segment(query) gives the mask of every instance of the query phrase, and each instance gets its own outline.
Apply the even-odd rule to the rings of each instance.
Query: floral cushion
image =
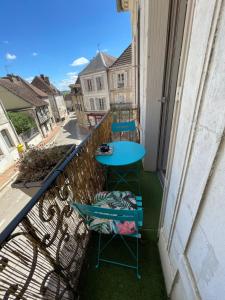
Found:
[[[135,195],[128,191],[119,192],[121,191],[114,191],[110,192],[101,192],[95,195],[95,201],[94,205],[98,207],[114,209],[133,210],[137,209],[136,200]],[[124,235],[137,233],[136,223],[132,221],[122,221],[105,219],[97,218],[92,217],[89,221],[89,229],[106,234],[117,233]]]

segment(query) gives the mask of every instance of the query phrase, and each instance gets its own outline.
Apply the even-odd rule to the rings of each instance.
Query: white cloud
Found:
[[[32,55],[33,57],[34,55],[34,57],[38,55],[38,53],[37,52],[33,52]]]
[[[78,66],[83,65],[89,63],[89,60],[88,59],[84,57],[79,57],[81,58],[76,59],[72,62],[71,66]]]
[[[4,44],[8,44],[10,42],[6,40],[3,41]]]
[[[66,78],[62,79],[57,85],[58,89],[61,90],[69,90],[69,86],[70,84],[74,84],[77,79],[78,75],[77,76],[77,72],[69,72],[66,74]]]
[[[14,54],[7,53],[6,55],[6,59],[9,60],[15,60],[16,59],[16,55]]]
[[[68,72],[66,75],[70,77],[78,75],[77,74],[77,72]]]
[[[24,79],[29,82],[30,83],[31,83],[34,77],[35,76],[31,76]]]

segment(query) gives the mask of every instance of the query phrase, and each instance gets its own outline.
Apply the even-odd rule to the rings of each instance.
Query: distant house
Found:
[[[67,110],[69,112],[74,110],[73,107],[72,95],[73,94],[69,93],[65,95],[64,98]]]
[[[110,108],[110,102],[108,82],[108,78],[107,73],[110,66],[115,62],[116,58],[100,51],[83,70],[79,74],[83,95],[85,111],[87,112],[87,115],[91,124],[94,125]]]
[[[73,107],[76,113],[76,115],[79,125],[86,127],[90,126],[89,125],[86,112],[85,113],[85,109],[83,99],[83,94],[80,81],[80,78],[79,75],[75,83],[70,85],[71,93],[72,97]]]
[[[60,92],[50,81],[48,77],[42,74],[39,76],[35,76],[35,77],[32,82],[32,86],[33,85],[48,95],[49,101],[50,106],[55,120],[57,122],[63,120],[67,117],[67,110],[63,95]]]
[[[136,105],[135,93],[134,74],[134,69],[132,66],[132,47],[130,44],[113,64],[109,68],[108,76],[110,95],[110,105],[125,104],[129,104],[132,106]]]
[[[7,111],[18,112],[22,112],[32,117],[34,120],[39,131],[44,138],[52,128],[52,122],[50,116],[49,107],[48,109],[49,104],[43,100],[44,94],[42,94],[42,97],[38,96],[38,92],[41,95],[41,91],[39,91],[34,87],[32,87],[29,83],[24,81],[21,77],[13,75],[8,75],[0,79],[0,89],[1,99],[4,106]]]
[[[0,174],[2,173],[16,161],[19,157],[18,152],[16,147],[20,142],[20,141],[14,127],[13,126],[8,117],[4,107],[0,99]]]

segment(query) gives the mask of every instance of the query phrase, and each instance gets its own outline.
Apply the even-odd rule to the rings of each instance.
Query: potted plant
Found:
[[[48,148],[36,148],[30,149],[24,153],[23,157],[19,160],[19,173],[15,181],[13,182],[12,187],[21,189],[27,193],[27,189],[32,189],[31,196],[41,187],[46,180],[52,173],[62,162],[71,152],[77,146],[69,144],[71,145],[65,145],[55,146]]]

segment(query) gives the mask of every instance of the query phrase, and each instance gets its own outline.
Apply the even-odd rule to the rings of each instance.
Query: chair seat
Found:
[[[95,202],[93,205],[97,207],[114,209],[121,210],[135,210],[140,207],[140,203],[137,204],[136,198],[134,194],[128,191],[112,191],[108,192],[101,192],[95,195]],[[88,224],[90,230],[93,230],[105,234],[113,234],[130,235],[134,235],[138,234],[138,229],[136,226],[135,222],[131,221],[125,221],[115,220],[100,218],[90,217]]]

